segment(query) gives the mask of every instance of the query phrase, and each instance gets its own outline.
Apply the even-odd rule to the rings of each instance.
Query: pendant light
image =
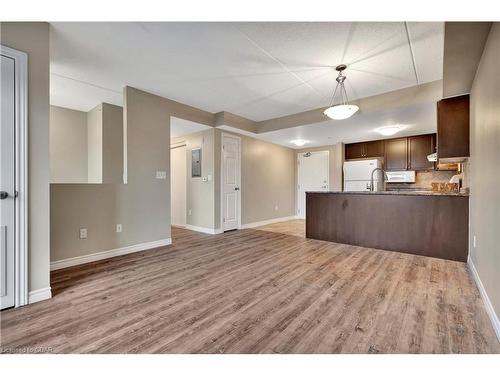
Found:
[[[337,83],[332,99],[330,107],[325,110],[324,114],[330,118],[336,120],[340,120],[349,118],[359,110],[359,106],[348,104],[348,100],[346,90],[344,84],[346,77],[342,73],[347,67],[346,65],[342,64],[336,67],[336,69],[339,73],[336,79]],[[337,96],[340,96],[339,104],[334,105]]]

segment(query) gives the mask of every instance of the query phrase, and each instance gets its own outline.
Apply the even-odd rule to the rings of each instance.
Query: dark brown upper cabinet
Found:
[[[345,158],[348,159],[353,159],[364,158],[365,150],[365,144],[363,143],[354,143],[350,144],[346,144],[345,149]]]
[[[345,149],[345,158],[348,159],[369,158],[378,157],[384,157],[384,140],[377,140],[379,141],[360,142],[358,143],[346,144]]]
[[[436,168],[435,163],[428,161],[427,156],[432,153],[436,152],[436,134],[427,134],[415,136],[397,138],[366,142],[361,142],[345,145],[345,159],[351,159],[384,157],[385,161],[384,165],[386,170],[392,171],[405,170],[431,170]]]
[[[469,95],[460,96],[444,99],[437,103],[437,153],[439,159],[448,159],[469,157],[469,120],[470,112],[469,114],[470,102]]]
[[[434,162],[429,162],[427,158],[428,155],[434,153],[436,148],[435,145],[435,134],[426,134],[428,135],[423,135],[408,137],[408,164],[407,168],[410,170],[431,170],[435,168]]]
[[[406,170],[408,166],[407,147],[407,138],[406,137],[402,138],[389,139],[384,141],[385,145],[385,170],[391,171],[394,170]]]
[[[365,157],[373,158],[374,157],[383,157],[384,155],[384,141],[382,140],[377,140],[379,141],[374,141],[366,142],[365,145]]]

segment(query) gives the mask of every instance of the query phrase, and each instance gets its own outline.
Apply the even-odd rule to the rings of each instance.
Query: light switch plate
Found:
[[[167,172],[165,171],[156,171],[156,179],[166,179],[167,175]]]
[[[116,227],[116,231],[117,233],[121,233],[122,231],[122,224],[117,224]]]

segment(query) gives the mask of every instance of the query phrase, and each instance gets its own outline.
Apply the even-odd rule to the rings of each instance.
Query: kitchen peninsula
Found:
[[[467,194],[450,193],[385,191],[377,192],[306,192],[306,237],[316,239],[359,246],[395,251],[465,262],[468,254],[468,222],[469,198]]]

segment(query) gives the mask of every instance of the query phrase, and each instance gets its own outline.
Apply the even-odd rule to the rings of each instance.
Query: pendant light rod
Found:
[[[339,91],[341,102],[340,104],[346,104],[348,101],[347,94],[345,89],[344,82],[346,78],[342,73],[347,67],[345,64],[340,64],[335,68],[339,73],[336,79],[337,83],[331,99],[330,106],[332,106],[336,103],[334,103],[337,92]]]
[[[339,73],[336,79],[337,84],[333,93],[331,101],[330,107],[325,110],[324,114],[332,119],[339,120],[348,118],[358,111],[359,107],[355,105],[348,105],[348,98],[344,83],[347,77],[343,75],[343,71],[348,67],[344,64],[341,64],[336,67],[336,69]],[[337,95],[337,92],[339,92],[340,98],[340,104],[335,104],[335,99]]]

